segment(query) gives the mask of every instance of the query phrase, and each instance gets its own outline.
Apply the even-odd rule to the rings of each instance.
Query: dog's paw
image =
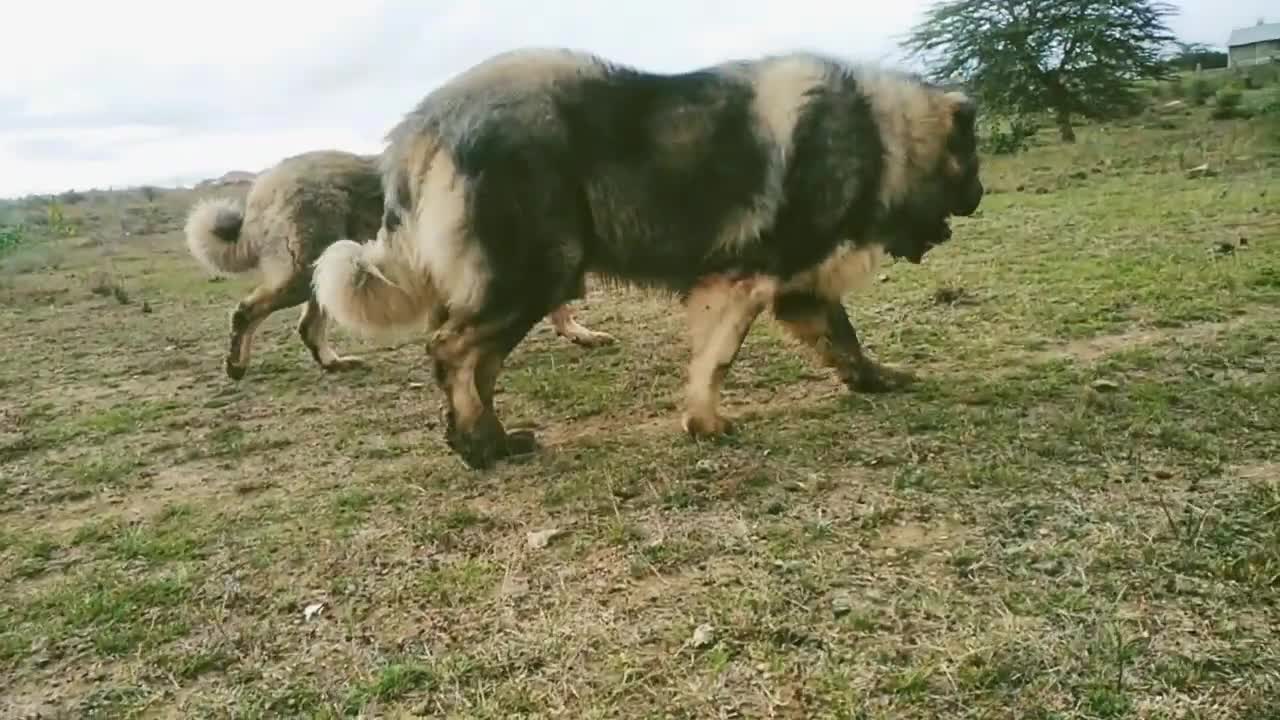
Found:
[[[354,356],[338,357],[323,366],[323,368],[326,372],[342,372],[366,369],[368,364],[361,358]]]
[[[503,454],[502,449],[499,444],[491,443],[471,435],[465,435],[461,433],[451,433],[446,437],[446,441],[449,446],[460,458],[467,467],[473,470],[486,470],[492,467]]]
[[[734,422],[718,414],[695,414],[687,412],[682,416],[681,425],[683,430],[691,437],[695,439],[704,438],[711,438],[733,434],[735,430]]]
[[[852,390],[863,393],[887,393],[906,389],[917,382],[917,376],[909,371],[868,362],[849,384]]]
[[[541,447],[533,431],[527,430],[518,430],[507,433],[505,440],[505,457],[517,457],[535,454]]]
[[[247,367],[235,364],[233,360],[229,357],[224,360],[223,366],[225,373],[231,380],[239,381],[244,377],[247,371]]]
[[[616,343],[616,338],[610,334],[598,331],[585,330],[569,335],[569,340],[575,344],[587,348],[594,348],[606,346]]]
[[[464,431],[454,423],[452,414],[447,414],[446,441],[450,448],[456,452],[467,466],[475,470],[485,470],[491,468],[500,459],[510,454],[508,447],[508,437],[497,417],[490,412],[480,417],[470,431]]]

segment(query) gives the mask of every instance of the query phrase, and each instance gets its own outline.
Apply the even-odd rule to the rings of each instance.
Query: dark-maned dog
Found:
[[[321,302],[361,331],[424,314],[435,329],[430,351],[446,403],[446,441],[473,468],[537,447],[531,434],[505,431],[493,408],[494,385],[505,358],[545,311],[582,294],[584,273],[675,292],[685,303],[692,343],[682,427],[695,437],[730,429],[718,408],[721,385],[752,322],[766,308],[855,390],[880,390],[911,376],[883,370],[865,355],[840,299],[886,254],[919,263],[928,249],[950,238],[949,216],[974,214],[983,196],[975,144],[976,107],[970,100],[906,75],[804,53],[725,63],[688,73],[660,76],[569,50],[524,49],[492,57],[432,91],[390,131],[383,159],[386,199],[381,238],[369,246],[335,245],[319,259],[316,276]]]
[[[312,293],[312,264],[328,246],[342,238],[372,239],[379,231],[383,210],[382,179],[376,156],[363,156],[340,151],[319,150],[286,158],[257,178],[248,193],[243,211],[235,200],[225,198],[200,200],[190,211],[185,227],[186,241],[191,254],[213,274],[242,273],[259,269],[264,281],[235,307],[231,317],[230,347],[223,365],[228,376],[240,380],[247,370],[252,339],[256,328],[274,311],[307,303],[297,327],[302,341],[320,367],[331,372],[360,366],[359,358],[339,356],[326,341],[326,315]],[[578,323],[566,304],[553,310],[550,318],[558,334],[584,346],[598,346],[614,341],[611,335],[587,329]]]

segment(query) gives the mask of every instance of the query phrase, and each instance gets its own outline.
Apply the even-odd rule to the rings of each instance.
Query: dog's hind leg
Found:
[[[548,317],[558,335],[584,347],[598,347],[611,344],[616,341],[614,337],[607,333],[592,330],[584,326],[577,321],[569,304],[565,303],[557,307]]]
[[[231,315],[229,349],[224,361],[224,370],[231,379],[240,380],[247,371],[253,337],[257,329],[266,318],[277,310],[295,306],[307,300],[309,295],[309,288],[305,279],[294,276],[281,285],[261,285],[239,302]]]
[[[431,345],[436,380],[445,397],[445,436],[447,444],[473,469],[485,469],[504,457],[532,452],[537,446],[531,433],[507,433],[496,413],[493,400],[496,381],[506,357],[537,322],[538,316],[520,312],[495,321],[477,322],[450,317],[434,334]]]
[[[828,300],[808,293],[789,293],[774,299],[773,311],[776,318],[793,336],[815,351],[823,363],[837,372],[841,380],[852,390],[863,392],[884,392],[910,384],[914,378],[910,373],[881,366],[866,355],[845,309],[839,301]]]
[[[715,435],[730,432],[733,424],[719,413],[719,403],[723,382],[752,324],[768,303],[773,291],[773,283],[757,278],[732,278],[719,276],[700,283],[691,290],[686,300],[686,305],[692,349],[686,392],[686,409],[682,418],[682,428],[694,437]]]
[[[312,297],[305,306],[298,323],[298,332],[304,344],[317,364],[326,371],[341,371],[359,368],[365,365],[360,358],[352,356],[341,356],[336,353],[328,342],[327,335],[328,318],[316,299]]]

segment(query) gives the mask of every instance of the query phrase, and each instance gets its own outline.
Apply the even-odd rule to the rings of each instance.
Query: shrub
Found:
[[[73,222],[66,218],[62,204],[56,201],[52,201],[47,206],[46,213],[45,224],[49,231],[56,236],[69,237],[74,236],[79,231]]]
[[[1193,105],[1200,106],[1205,104],[1213,92],[1212,85],[1207,78],[1201,75],[1195,75],[1189,81],[1186,88],[1186,94],[1187,98]]]
[[[110,272],[98,270],[90,274],[88,281],[90,292],[96,296],[107,297],[113,297],[122,305],[131,303],[131,299],[126,290],[116,277]]]
[[[0,255],[3,255],[17,248],[24,241],[25,230],[22,225],[6,225],[0,227]]]
[[[1280,62],[1249,66],[1237,72],[1242,86],[1246,89],[1261,89],[1280,82]]]
[[[1215,96],[1215,104],[1211,115],[1215,119],[1228,119],[1241,117],[1245,114],[1242,107],[1243,93],[1235,87],[1227,86],[1219,90]]]
[[[1014,117],[1004,122],[995,122],[990,125],[983,140],[984,150],[996,155],[1007,155],[1020,153],[1028,149],[1030,138],[1034,136],[1038,130],[1036,123],[1029,118],[1021,117]]]

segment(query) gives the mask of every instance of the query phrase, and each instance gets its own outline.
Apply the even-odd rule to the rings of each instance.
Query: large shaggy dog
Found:
[[[326,314],[312,295],[312,264],[328,246],[342,238],[371,239],[378,233],[383,213],[383,196],[378,158],[324,149],[286,158],[256,178],[248,193],[243,211],[236,201],[226,198],[201,200],[190,210],[185,228],[187,246],[192,255],[214,275],[260,270],[264,280],[236,306],[230,319],[230,346],[223,365],[230,378],[241,379],[247,370],[253,333],[272,312],[306,303],[298,327],[299,336],[315,360],[324,370],[335,371],[359,366],[359,358],[339,356],[326,341]],[[558,334],[584,346],[612,343],[612,336],[588,329],[577,323],[566,304],[552,311],[550,318]]]
[[[883,370],[865,355],[840,299],[886,254],[918,263],[930,248],[949,239],[948,216],[973,214],[983,198],[975,146],[975,106],[966,98],[908,76],[805,53],[726,63],[683,74],[653,74],[569,50],[526,49],[505,53],[473,66],[429,94],[390,131],[383,158],[386,201],[380,240],[370,245],[337,244],[318,260],[316,282],[321,305],[363,331],[424,314],[435,328],[431,349],[438,383],[446,398],[446,441],[473,468],[537,447],[530,433],[506,433],[492,402],[502,361],[544,313],[582,293],[584,273],[674,291],[686,304],[692,346],[682,427],[693,436],[725,432],[730,425],[718,410],[721,385],[753,320],[766,308],[855,390],[880,390],[909,375]]]

